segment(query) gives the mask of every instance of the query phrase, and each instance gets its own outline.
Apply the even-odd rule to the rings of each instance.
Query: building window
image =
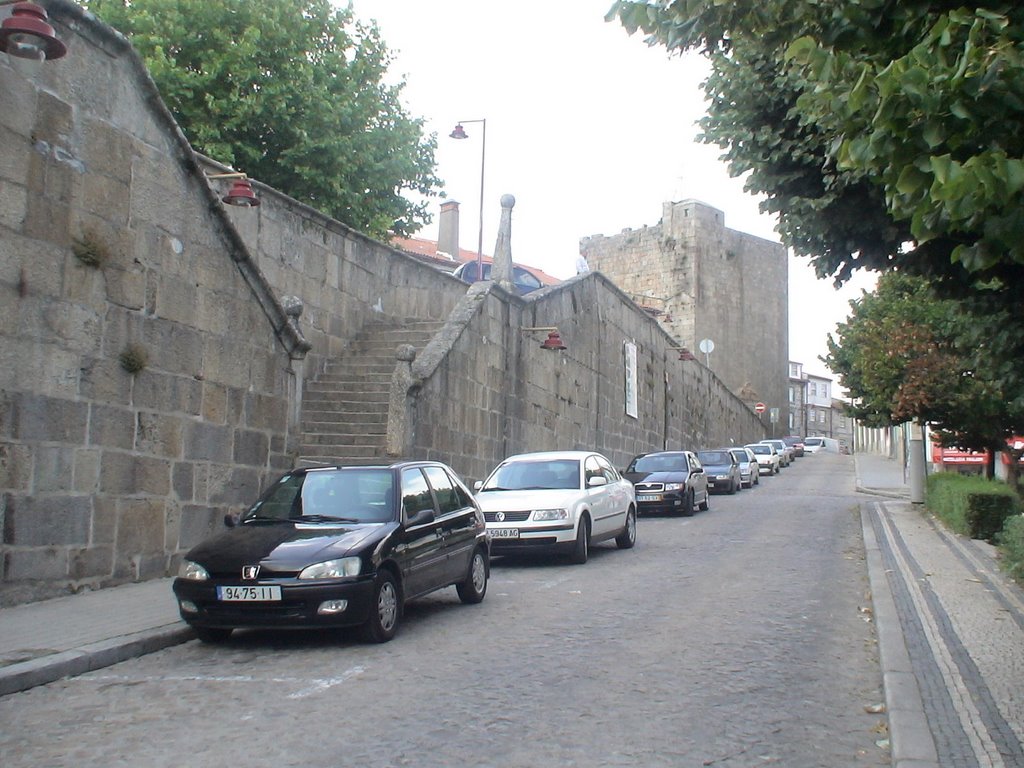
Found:
[[[791,404],[796,402],[796,390],[794,387],[790,387],[789,392],[789,401]]]
[[[817,387],[816,383],[812,382],[809,385],[809,394],[812,396],[816,396],[817,392],[816,387]]]

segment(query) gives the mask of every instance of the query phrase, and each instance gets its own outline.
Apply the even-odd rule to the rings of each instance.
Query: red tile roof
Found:
[[[456,258],[450,259],[438,254],[436,242],[420,238],[411,238],[394,235],[390,241],[390,245],[439,266],[451,265],[452,271],[463,262],[477,261],[477,253],[463,248],[459,248],[459,253]],[[529,271],[544,285],[554,285],[563,281],[533,266],[515,263],[520,267]],[[486,263],[492,263],[492,257],[484,254],[481,259]]]

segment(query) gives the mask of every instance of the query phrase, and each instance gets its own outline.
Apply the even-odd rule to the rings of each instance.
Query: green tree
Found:
[[[734,175],[746,174],[747,190],[766,196],[761,209],[778,215],[780,236],[797,254],[810,258],[819,276],[842,282],[858,269],[885,271],[895,268],[928,279],[942,295],[959,299],[985,341],[975,345],[971,369],[987,368],[1013,401],[1024,392],[1024,318],[1018,308],[1024,304],[1024,130],[1024,5],[1011,0],[996,0],[983,6],[949,0],[896,3],[889,0],[763,0],[757,3],[710,0],[620,0],[608,13],[631,33],[642,30],[651,45],[663,45],[672,51],[698,50],[709,58],[713,70],[705,86],[710,103],[701,138],[721,147]]]
[[[130,38],[183,131],[198,151],[232,166],[370,235],[381,237],[389,230],[408,235],[429,221],[427,202],[443,185],[434,175],[436,135],[424,136],[424,120],[408,115],[399,100],[404,82],[390,86],[383,81],[392,58],[375,24],[356,21],[351,8],[335,8],[326,0],[84,0],[89,9]],[[401,196],[404,189],[418,192],[422,202],[414,203]]]
[[[853,400],[852,415],[870,426],[885,426],[914,420],[931,425],[943,443],[975,450],[1009,451],[1006,440],[1024,428],[1024,414],[993,379],[992,371],[973,368],[974,318],[964,314],[958,301],[940,298],[925,280],[890,271],[881,277],[874,292],[866,293],[851,303],[851,315],[828,340],[829,354],[822,360],[835,372]]]

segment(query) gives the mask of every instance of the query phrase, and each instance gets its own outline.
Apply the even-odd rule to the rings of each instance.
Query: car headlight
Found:
[[[347,557],[327,561],[311,565],[302,570],[298,575],[298,579],[325,579],[351,577],[359,575],[361,568],[361,557]]]
[[[685,485],[684,483],[664,483],[664,491],[678,491],[683,489]]]
[[[190,580],[200,581],[204,581],[210,578],[208,571],[202,566],[192,561],[183,560],[179,568],[179,577]]]
[[[569,519],[570,515],[568,509],[541,509],[533,511],[533,521],[556,521]]]

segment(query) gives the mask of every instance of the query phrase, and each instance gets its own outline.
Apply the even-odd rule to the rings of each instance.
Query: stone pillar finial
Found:
[[[502,209],[494,255],[491,279],[509,292],[515,292],[515,286],[513,276],[513,266],[511,250],[511,223],[512,209],[515,204],[515,197],[510,194],[504,194],[500,201]]]

